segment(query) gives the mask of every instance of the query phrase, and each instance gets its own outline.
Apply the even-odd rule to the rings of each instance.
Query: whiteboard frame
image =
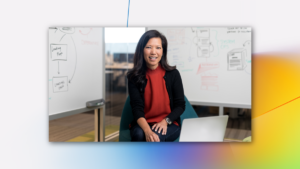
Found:
[[[51,115],[49,115],[49,121],[65,117],[73,115],[82,113],[90,111],[95,111],[93,110],[101,108],[105,105],[101,106],[99,106],[91,108],[84,108],[73,110],[60,113]]]
[[[225,115],[224,114],[224,107],[233,108],[241,108],[252,109],[252,106],[251,105],[241,104],[237,104],[221,103],[215,103],[205,102],[189,101],[191,105],[202,106],[208,106],[219,107],[219,116]]]

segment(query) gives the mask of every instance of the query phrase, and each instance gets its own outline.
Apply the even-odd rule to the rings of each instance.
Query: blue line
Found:
[[[128,26],[129,14],[130,2],[130,0],[129,1],[128,7],[128,11],[127,24],[127,28]]]

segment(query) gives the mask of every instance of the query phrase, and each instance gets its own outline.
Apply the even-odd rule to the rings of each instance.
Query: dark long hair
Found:
[[[166,70],[166,71],[170,71],[176,68],[176,66],[171,66],[168,64],[167,57],[167,49],[168,45],[166,37],[162,34],[156,30],[149,30],[142,35],[137,45],[135,53],[133,63],[134,61],[134,67],[127,74],[128,81],[129,80],[133,80],[137,83],[141,83],[141,84],[145,83],[145,78],[147,67],[146,62],[144,59],[144,49],[150,38],[160,38],[162,43],[163,53],[162,57],[159,63],[161,64],[162,68]]]

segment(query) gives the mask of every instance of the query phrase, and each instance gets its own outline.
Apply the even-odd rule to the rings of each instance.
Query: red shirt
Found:
[[[156,123],[160,122],[165,118],[171,113],[170,102],[169,96],[166,87],[165,81],[163,77],[164,77],[166,71],[162,68],[160,64],[159,65],[155,70],[152,70],[148,68],[146,74],[147,84],[145,88],[144,99],[145,103],[144,104],[144,108],[145,116],[147,123],[153,124]],[[178,124],[176,121],[172,122],[178,126]]]

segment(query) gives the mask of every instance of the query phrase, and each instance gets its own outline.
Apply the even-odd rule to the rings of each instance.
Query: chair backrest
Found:
[[[120,124],[119,137],[119,141],[131,141],[131,139],[129,125],[133,120],[132,107],[131,109],[130,101],[130,97],[127,97],[122,113],[121,118]]]
[[[119,141],[122,142],[131,141],[131,139],[129,125],[132,121],[133,120],[133,116],[131,107],[130,102],[130,97],[128,97],[126,101],[122,112],[120,126],[119,137]],[[196,118],[198,117],[195,111],[185,96],[184,98],[186,103],[186,107],[184,112],[183,113],[180,117],[181,123],[182,125],[182,121],[187,118]],[[176,141],[180,140],[179,139],[179,138],[175,140]]]

